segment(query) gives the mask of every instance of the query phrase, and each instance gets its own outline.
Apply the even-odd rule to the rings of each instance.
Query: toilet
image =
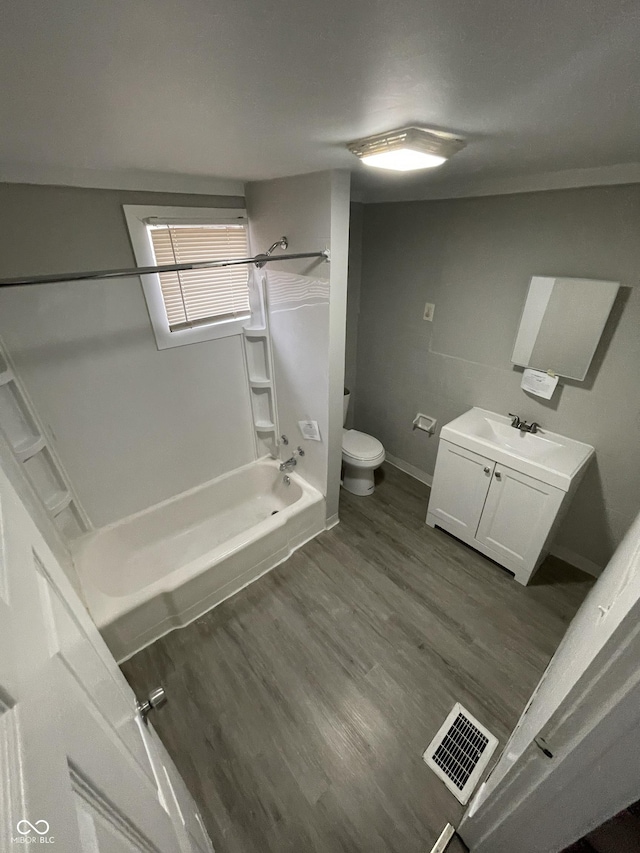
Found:
[[[371,494],[375,490],[374,470],[380,466],[385,458],[385,449],[379,440],[365,433],[355,430],[350,430],[343,428],[347,417],[350,393],[345,387],[343,406],[343,422],[342,451],[343,473],[342,486],[352,494],[363,496]]]

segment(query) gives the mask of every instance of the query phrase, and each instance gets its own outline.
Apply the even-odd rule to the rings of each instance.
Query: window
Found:
[[[248,277],[249,264],[226,267],[142,275],[141,280],[157,344],[160,349],[217,338],[240,333],[249,313]],[[157,266],[206,260],[244,258],[249,256],[246,211],[236,209],[173,208],[125,205],[124,209],[138,266]]]
[[[248,265],[234,267],[203,269],[179,272],[159,273],[160,284],[170,331],[174,331],[214,322],[245,318],[249,315],[248,286]],[[167,265],[212,259],[248,257],[246,228],[244,224],[161,225],[148,225],[157,265]]]

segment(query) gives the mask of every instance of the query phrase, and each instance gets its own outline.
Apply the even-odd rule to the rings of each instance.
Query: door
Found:
[[[179,828],[182,845],[180,849],[185,853],[215,853],[206,831],[201,817],[189,792],[175,765],[153,729],[149,726],[144,733],[146,737],[152,741],[151,748],[154,758],[154,764],[159,764],[159,785],[165,792],[166,800],[170,809],[174,815]]]
[[[560,851],[636,800],[640,789],[640,579],[640,518],[639,514],[573,620],[493,770],[478,790],[458,830],[472,853],[535,853]]]
[[[494,470],[491,484],[476,536],[477,540],[496,553],[499,561],[515,573],[516,580],[526,583],[535,567],[565,494],[562,490],[498,464]]]
[[[495,465],[494,461],[445,441],[441,440],[439,446],[427,517],[427,523],[434,527],[437,523],[448,531],[468,541],[475,537]]]
[[[153,733],[145,740],[133,694],[66,577],[5,474],[0,467],[0,850],[17,849],[16,844],[50,843],[52,851],[104,853],[172,853],[210,848],[191,845],[160,777],[161,763],[153,756]]]

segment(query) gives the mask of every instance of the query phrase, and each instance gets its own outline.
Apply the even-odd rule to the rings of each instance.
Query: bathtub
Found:
[[[325,529],[325,502],[322,494],[295,473],[289,473],[290,485],[286,485],[275,460],[261,459],[80,539],[74,549],[74,560],[88,609],[116,660],[122,661],[171,630],[186,625],[287,558],[295,549]]]

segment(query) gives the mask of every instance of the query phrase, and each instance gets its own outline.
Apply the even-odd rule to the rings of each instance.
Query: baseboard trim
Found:
[[[330,517],[327,518],[325,522],[325,529],[328,530],[336,526],[339,522],[339,514],[335,513]]]
[[[601,566],[577,553],[560,545],[555,545],[550,548],[550,553],[554,556],[592,576],[597,578],[601,575],[605,567]]]
[[[455,834],[455,829],[451,824],[447,823],[438,839],[432,848],[431,853],[444,853],[450,842]]]
[[[431,488],[433,481],[433,476],[410,464],[386,452],[385,460],[395,467],[411,476]]]

